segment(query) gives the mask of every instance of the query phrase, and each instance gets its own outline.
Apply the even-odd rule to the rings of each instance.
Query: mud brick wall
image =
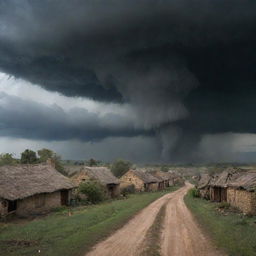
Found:
[[[245,190],[241,190],[230,188],[228,188],[227,195],[227,202],[231,205],[238,208],[239,209],[244,213],[248,214],[252,214],[255,215],[256,213],[256,193],[254,192],[249,192]]]
[[[56,192],[47,194],[41,194],[33,196],[20,200],[17,201],[17,207],[16,214],[20,216],[25,216],[33,214],[39,214],[47,212],[51,209],[61,206],[61,201],[60,190]]]
[[[91,180],[89,176],[85,173],[80,173],[76,175],[75,175],[71,178],[73,182],[76,186],[79,186],[80,183]]]
[[[0,217],[6,215],[8,212],[8,202],[6,200],[2,199],[0,199]]]
[[[144,191],[144,182],[139,178],[131,172],[128,171],[127,173],[120,178],[121,186],[122,187],[124,187],[130,184],[133,184],[135,186],[135,190],[138,191]]]

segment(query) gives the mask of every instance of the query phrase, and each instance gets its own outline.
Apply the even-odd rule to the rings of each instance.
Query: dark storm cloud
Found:
[[[174,1],[148,0],[133,1],[113,0],[108,2],[91,0],[87,1],[15,1],[0,1],[0,69],[7,73],[40,85],[49,90],[56,91],[69,96],[83,96],[102,101],[110,101],[129,102],[136,110],[146,129],[154,129],[163,143],[163,155],[190,155],[203,134],[225,132],[256,132],[253,113],[256,108],[256,94],[255,90],[256,76],[256,2],[251,0],[235,0],[231,1],[213,0],[179,0]]]
[[[33,101],[24,100],[18,97],[8,95],[4,93],[0,93],[0,122],[1,136],[16,137],[27,138],[41,140],[60,140],[77,139],[83,141],[96,141],[111,136],[122,136],[124,137],[135,136],[139,134],[150,135],[150,131],[145,132],[134,128],[132,124],[125,120],[120,116],[116,114],[106,114],[102,117],[95,113],[88,112],[87,109],[75,108],[65,111],[60,107],[56,105],[49,106],[37,103]]]

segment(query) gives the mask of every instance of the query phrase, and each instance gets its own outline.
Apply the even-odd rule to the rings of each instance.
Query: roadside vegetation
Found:
[[[225,250],[228,255],[237,256],[256,256],[256,217],[245,216],[245,215],[240,213],[236,210],[231,208],[227,203],[215,203],[199,198],[198,197],[196,190],[192,189],[185,197],[185,202],[188,207],[196,218],[198,222],[214,241],[216,246]]]
[[[61,255],[70,256],[84,255],[96,243],[106,237],[126,223],[132,216],[158,198],[171,191],[178,189],[178,187],[171,187],[170,189],[163,191],[147,193],[133,194],[129,195],[127,199],[113,200],[96,205],[86,206],[75,208],[62,208],[48,216],[44,217],[28,222],[16,224],[12,223],[0,223],[0,255],[17,256],[43,255],[52,256],[57,256]]]

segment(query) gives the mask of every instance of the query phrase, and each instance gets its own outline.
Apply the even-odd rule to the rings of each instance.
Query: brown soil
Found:
[[[143,250],[144,240],[147,232],[154,222],[160,208],[167,202],[164,224],[164,229],[162,230],[161,249],[161,255],[166,256],[218,256],[223,255],[214,248],[208,239],[199,228],[191,214],[185,205],[183,197],[192,186],[191,184],[186,184],[185,186],[178,190],[162,197],[154,202],[144,209],[127,223],[124,227],[120,229],[104,241],[97,244],[86,256],[139,256]]]

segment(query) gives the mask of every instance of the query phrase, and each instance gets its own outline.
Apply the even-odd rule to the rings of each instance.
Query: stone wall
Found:
[[[245,190],[241,190],[230,188],[228,188],[227,195],[227,202],[231,205],[238,208],[239,209],[243,212],[247,214],[251,214],[255,215],[256,213],[256,193],[254,192],[249,192]]]
[[[26,216],[32,214],[40,214],[45,213],[54,208],[61,206],[61,195],[60,191],[56,191],[58,192],[44,194],[40,194],[29,197],[22,200],[18,200],[17,203],[17,207],[16,214],[20,216]]]
[[[130,184],[133,184],[135,188],[135,190],[141,192],[145,190],[144,186],[144,182],[133,173],[129,171],[127,173],[120,178],[121,186],[122,187],[126,186]]]

